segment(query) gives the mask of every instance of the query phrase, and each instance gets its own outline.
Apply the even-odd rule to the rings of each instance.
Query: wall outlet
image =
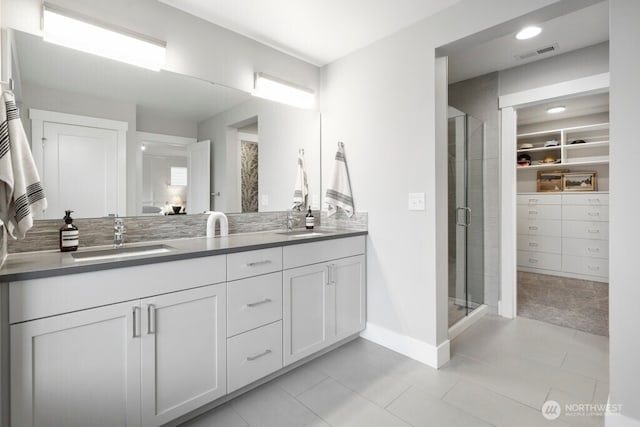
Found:
[[[266,194],[262,194],[261,197],[261,205],[264,206],[268,206],[269,204],[269,196]]]
[[[425,211],[425,193],[408,193],[408,209],[411,211]]]

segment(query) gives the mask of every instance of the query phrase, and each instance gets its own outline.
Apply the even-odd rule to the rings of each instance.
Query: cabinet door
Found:
[[[338,341],[365,329],[366,308],[365,299],[366,294],[365,265],[365,259],[363,255],[331,261],[330,282],[333,286],[332,303],[327,306],[333,311],[330,315],[332,341]]]
[[[139,335],[140,307],[137,301],[132,303],[123,303],[25,322],[10,326],[11,344],[11,425],[25,427],[86,427],[140,426],[140,344]]]
[[[160,425],[216,399],[226,394],[226,284],[219,284],[150,298],[142,300],[142,420],[144,426],[155,426]]]
[[[328,277],[329,264],[323,263],[283,271],[283,326],[284,364],[288,365],[294,362],[312,354],[328,345],[327,291],[329,286]]]

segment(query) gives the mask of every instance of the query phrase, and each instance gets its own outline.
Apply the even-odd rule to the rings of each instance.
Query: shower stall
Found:
[[[484,125],[482,121],[449,106],[448,127],[448,273],[448,322],[450,327],[463,319],[484,303],[484,143]]]

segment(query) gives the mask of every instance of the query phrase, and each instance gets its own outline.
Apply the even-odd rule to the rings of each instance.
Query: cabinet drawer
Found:
[[[587,257],[608,259],[609,251],[609,244],[608,240],[595,240],[587,239],[567,238],[563,238],[563,254],[567,255]]]
[[[358,236],[354,237],[350,237],[296,245],[286,246],[283,249],[283,263],[284,269],[296,268],[301,266],[314,264],[331,260],[364,254],[365,250],[365,236]]]
[[[517,260],[518,267],[519,266],[544,269],[560,271],[562,258],[560,254],[553,254],[538,252],[522,251],[518,249]]]
[[[518,216],[518,220],[537,219],[554,219],[558,220],[561,219],[561,205],[535,205],[531,206],[523,205],[519,205],[517,211]]]
[[[608,240],[608,222],[582,221],[563,221],[562,230],[563,228],[563,237],[603,240]]]
[[[282,272],[268,274],[227,283],[227,336],[232,336],[281,319],[282,315]]]
[[[542,220],[518,220],[517,229],[517,233],[521,235],[528,235],[560,237],[561,235],[561,220]]]
[[[533,194],[517,194],[517,204],[520,205],[561,205],[561,194],[541,194],[535,193]]]
[[[595,193],[585,193],[581,194],[562,194],[562,201],[564,205],[586,205],[601,206],[605,206],[609,205],[609,194]]]
[[[604,205],[562,205],[562,219],[565,220],[598,221],[609,221],[609,211],[608,206]]]
[[[539,236],[519,235],[517,241],[517,249],[523,251],[540,252],[544,252],[558,254],[562,253],[561,237]]]
[[[227,392],[229,393],[282,368],[282,321],[273,323],[236,336],[227,340],[227,374],[228,382]]]
[[[282,247],[271,248],[244,252],[234,253],[227,255],[227,280],[229,281],[273,272],[282,270]]]
[[[609,263],[608,259],[593,258],[565,255],[563,258],[563,270],[567,272],[579,274],[590,275],[601,277],[608,277],[608,267]]]

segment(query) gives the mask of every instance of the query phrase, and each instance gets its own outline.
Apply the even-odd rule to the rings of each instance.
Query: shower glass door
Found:
[[[449,300],[449,327],[459,321],[484,302],[484,199],[483,195],[484,183],[483,122],[456,109],[450,107],[448,127],[448,218]]]

